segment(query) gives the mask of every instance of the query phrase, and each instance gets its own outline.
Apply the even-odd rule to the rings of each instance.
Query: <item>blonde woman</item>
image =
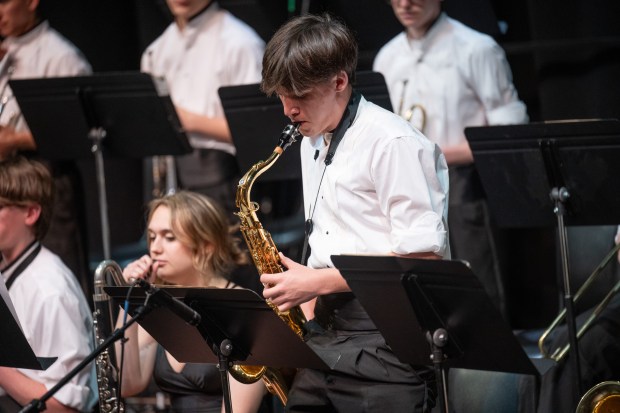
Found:
[[[226,216],[222,209],[206,196],[186,191],[182,191],[152,201],[148,207],[147,243],[150,253],[129,264],[122,273],[126,281],[141,278],[151,283],[202,287],[239,288],[226,277],[235,265],[246,263],[248,259],[240,250],[235,239],[231,236]],[[200,412],[217,413],[224,411],[222,387],[219,372],[216,366],[211,364],[180,363],[162,347],[142,328],[135,324],[127,330],[124,359],[122,389],[121,394],[125,397],[136,394],[147,388],[152,376],[161,389],[170,395],[172,410],[176,412]],[[243,385],[231,378],[230,383],[233,412],[257,412],[266,389],[261,381],[250,385]],[[121,346],[117,344],[117,355]],[[119,315],[120,323],[124,314]]]

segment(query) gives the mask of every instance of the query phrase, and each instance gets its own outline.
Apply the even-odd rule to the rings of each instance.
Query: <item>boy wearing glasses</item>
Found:
[[[40,163],[18,156],[0,162],[0,277],[6,285],[24,334],[36,355],[43,357],[57,357],[56,361],[45,371],[0,367],[0,411],[16,411],[34,399],[38,399],[84,359],[94,349],[91,313],[85,297],[75,277],[58,256],[39,244],[48,228],[52,213],[53,191],[52,179],[47,168]],[[56,412],[89,411],[97,397],[93,365],[83,370],[46,402],[46,410]]]

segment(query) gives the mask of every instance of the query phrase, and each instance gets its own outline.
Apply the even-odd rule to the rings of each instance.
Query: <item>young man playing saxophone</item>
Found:
[[[288,269],[282,273],[261,275],[261,281],[266,287],[263,294],[283,311],[297,305],[307,306],[316,300],[315,321],[323,331],[315,332],[307,337],[313,348],[338,354],[338,362],[327,372],[304,369],[297,374],[289,395],[286,411],[357,412],[429,412],[434,403],[434,375],[428,368],[402,364],[387,345],[331,261],[332,254],[380,254],[433,259],[449,257],[447,225],[447,168],[445,159],[439,148],[398,116],[367,101],[352,87],[357,59],[357,46],[352,34],[343,24],[327,16],[306,15],[292,20],[279,29],[267,45],[263,63],[262,89],[268,94],[277,94],[282,102],[285,115],[298,124],[303,135],[301,151],[305,213],[313,229],[309,237],[311,252],[307,267],[282,256],[282,263]]]

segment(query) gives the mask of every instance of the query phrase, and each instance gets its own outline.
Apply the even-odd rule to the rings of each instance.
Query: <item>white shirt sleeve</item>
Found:
[[[487,119],[490,125],[527,123],[528,118],[525,104],[519,100],[517,92],[512,82],[512,74],[504,52],[499,45],[494,43],[481,45],[472,49],[469,71],[470,78],[486,113]]]
[[[447,224],[443,219],[443,205],[447,205],[447,166],[444,158],[437,146],[422,138],[418,139],[408,136],[391,140],[383,152],[374,157],[370,172],[374,178],[376,190],[382,212],[387,216],[391,226],[390,237],[392,252],[403,255],[414,252],[429,251],[444,257],[447,252]],[[428,155],[425,151],[433,151],[434,158]]]

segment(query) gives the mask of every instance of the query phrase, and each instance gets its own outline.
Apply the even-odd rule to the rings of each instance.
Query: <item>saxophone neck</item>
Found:
[[[284,150],[278,146],[274,150],[268,158],[253,165],[240,180],[237,188],[236,199],[236,206],[243,212],[253,211],[252,203],[250,199],[250,195],[253,184],[259,176],[271,167],[279,157]]]
[[[238,207],[243,203],[249,204],[249,194],[254,181],[264,172],[270,168],[290,145],[293,144],[300,135],[299,131],[300,123],[290,124],[285,127],[279,138],[278,144],[270,155],[266,160],[258,162],[251,167],[240,180],[239,182],[237,194],[237,205]]]

